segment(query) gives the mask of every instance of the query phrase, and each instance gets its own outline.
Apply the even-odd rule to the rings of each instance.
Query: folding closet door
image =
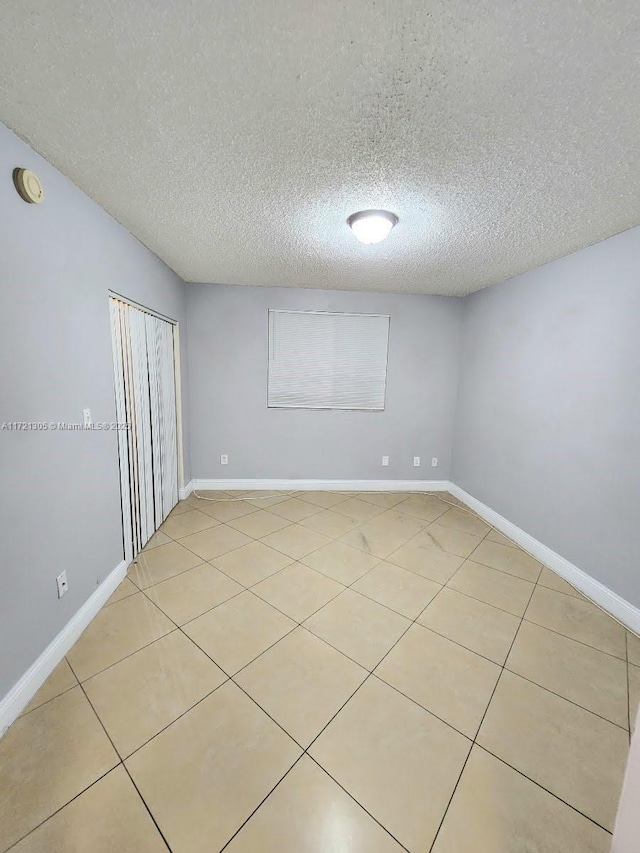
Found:
[[[178,500],[177,483],[177,454],[176,409],[173,326],[157,317],[145,314],[149,374],[153,472],[154,478],[154,499],[155,515],[157,526],[162,523]]]
[[[129,429],[119,431],[119,448],[122,509],[126,560],[132,559],[144,546],[164,520],[178,500],[175,373],[172,324],[119,299],[110,296],[114,365],[117,421],[129,424]]]

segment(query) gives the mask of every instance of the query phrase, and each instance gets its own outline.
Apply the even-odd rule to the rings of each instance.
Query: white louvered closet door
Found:
[[[110,297],[113,345],[117,421],[130,424],[130,428],[118,432],[125,555],[130,560],[141,550],[164,520],[178,500],[177,468],[176,405],[173,336],[172,324],[114,297]]]
[[[147,340],[151,412],[155,515],[159,525],[167,516],[177,501],[177,452],[175,383],[173,333],[173,325],[147,313],[145,316]]]

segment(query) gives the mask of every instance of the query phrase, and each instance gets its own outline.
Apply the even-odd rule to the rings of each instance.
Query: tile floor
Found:
[[[252,493],[216,496],[236,499],[212,503],[193,496],[176,507],[112,597],[0,743],[0,850],[21,853],[216,853],[391,853],[402,850],[439,853],[604,853],[608,851],[629,743],[629,730],[640,696],[640,641],[448,495],[318,493],[269,496]]]

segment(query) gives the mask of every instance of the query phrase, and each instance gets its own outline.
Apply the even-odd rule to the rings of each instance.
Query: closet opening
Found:
[[[127,424],[129,428],[118,430],[118,446],[121,492],[124,554],[127,564],[131,563],[164,521],[178,501],[178,485],[182,477],[178,323],[115,294],[110,294],[109,298],[113,351],[116,416],[118,422]]]

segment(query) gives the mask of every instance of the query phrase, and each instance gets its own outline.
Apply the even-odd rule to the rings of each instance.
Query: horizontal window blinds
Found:
[[[275,408],[315,408],[359,410],[383,410],[385,405],[386,376],[390,317],[385,315],[309,312],[269,310],[269,325],[268,406]]]

